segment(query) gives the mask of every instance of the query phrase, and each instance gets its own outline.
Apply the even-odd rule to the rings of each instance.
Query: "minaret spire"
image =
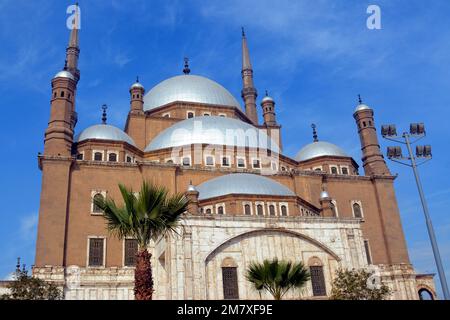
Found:
[[[80,72],[78,68],[78,62],[80,50],[79,47],[79,40],[80,18],[80,9],[78,3],[76,3],[75,8],[75,12],[73,21],[68,46],[66,50],[67,70],[71,72],[75,76],[77,83],[80,77]]]
[[[254,86],[253,77],[253,71],[251,63],[247,40],[245,33],[244,28],[242,28],[242,76],[243,82],[242,97],[244,101],[246,109],[246,115],[256,126],[258,123],[256,108],[256,104],[257,92]]]

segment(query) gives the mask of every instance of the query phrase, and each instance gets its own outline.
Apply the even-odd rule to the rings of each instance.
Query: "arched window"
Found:
[[[418,292],[420,300],[434,300],[433,294],[428,290],[424,288],[421,288]]]
[[[313,291],[313,295],[316,296],[326,296],[326,291],[324,275],[323,270],[323,266],[310,266],[310,272]]]
[[[337,167],[333,167],[335,166],[331,167],[331,173],[334,174],[338,174]]]
[[[217,213],[221,215],[225,214],[224,213],[224,209],[223,206],[219,206],[217,209]]]
[[[251,208],[249,204],[245,204],[244,209],[245,215],[251,215]]]
[[[258,204],[257,207],[257,215],[261,215],[260,216],[264,215],[263,210],[263,206],[260,204]]]
[[[361,207],[359,203],[354,203],[353,206],[353,214],[355,218],[362,218],[362,214]]]
[[[83,153],[79,153],[78,155],[77,153],[77,160],[83,160],[84,154]]]
[[[117,162],[117,154],[115,153],[110,153],[108,156],[108,161],[113,162]]]
[[[282,205],[281,208],[281,215],[283,216],[287,216],[287,207],[286,205]]]
[[[64,91],[61,91],[61,97],[64,97]]]
[[[189,119],[194,117],[194,113],[192,112],[188,112],[187,115],[188,120]]]
[[[182,165],[185,166],[190,166],[190,158],[188,157],[184,157],[182,161]]]
[[[244,168],[246,167],[245,158],[237,158],[237,167],[240,168]]]
[[[269,208],[269,212],[270,216],[275,216],[275,207],[274,205],[270,205]]]
[[[95,213],[102,213],[102,209],[96,204],[96,201],[103,200],[104,200],[104,196],[100,193],[97,193],[93,198],[92,212]]]
[[[211,214],[212,212],[211,208],[207,208],[209,209],[206,209],[206,214]]]
[[[338,216],[338,214],[336,202],[335,200],[332,200],[330,206],[333,213],[333,216],[336,217]]]
[[[348,175],[349,173],[348,168],[346,167],[342,167],[341,170],[343,175]]]
[[[102,161],[103,159],[103,153],[101,152],[95,152],[94,156],[94,160],[97,161]]]
[[[126,158],[126,162],[129,163],[133,162],[132,161],[132,157],[131,156],[127,156]]]

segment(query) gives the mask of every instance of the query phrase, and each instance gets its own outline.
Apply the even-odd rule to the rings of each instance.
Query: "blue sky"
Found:
[[[448,17],[450,1],[435,0],[432,7],[425,1],[277,1],[253,0],[207,1],[81,0],[81,77],[76,108],[79,114],[78,132],[87,126],[101,122],[101,103],[109,104],[109,122],[120,127],[124,126],[129,106],[128,88],[138,74],[147,90],[164,79],[181,73],[184,55],[190,57],[192,73],[209,77],[222,84],[239,99],[241,86],[240,65],[240,28],[245,25],[254,69],[256,87],[261,94],[267,89],[276,100],[277,117],[282,126],[285,153],[292,156],[304,145],[312,141],[310,124],[314,122],[318,127],[319,138],[341,145],[361,165],[360,145],[352,115],[358,93],[374,109],[377,124],[396,123],[399,131],[407,129],[410,122],[424,121],[427,131],[426,142],[432,144],[434,159],[420,169],[448,278],[450,278],[450,217],[448,213],[450,189],[448,181],[450,166],[448,145],[450,92],[450,24]],[[16,257],[21,256],[27,265],[33,264],[41,175],[37,165],[37,153],[43,151],[43,136],[49,116],[50,78],[63,67],[68,36],[66,7],[72,2],[57,0],[0,0],[0,104],[3,114],[0,118],[0,191],[3,207],[0,228],[0,278],[6,278],[14,267]],[[412,173],[408,168],[390,163],[391,172],[400,174],[395,185],[412,262],[419,272],[435,272],[434,262]],[[381,7],[382,30],[366,29],[367,6],[375,3]],[[382,141],[383,151],[389,143]]]

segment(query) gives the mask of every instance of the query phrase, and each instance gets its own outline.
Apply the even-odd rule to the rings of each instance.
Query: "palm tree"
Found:
[[[116,205],[114,200],[109,198],[105,199],[101,198],[94,200],[96,205],[101,208],[107,221],[107,227],[110,233],[116,236],[120,239],[131,237],[137,239],[139,247],[136,257],[135,280],[135,284],[134,291],[136,300],[151,300],[154,291],[153,286],[152,271],[150,259],[152,255],[148,252],[147,248],[151,240],[156,240],[163,236],[169,232],[174,232],[182,215],[187,209],[189,201],[183,194],[177,194],[169,196],[166,188],[143,182],[140,192],[136,196],[131,189],[127,189],[124,185],[119,184],[119,188],[123,199],[124,204],[120,206]]]
[[[255,262],[251,263],[247,270],[246,278],[253,284],[255,289],[261,294],[262,290],[266,290],[273,296],[275,300],[280,300],[289,290],[302,288],[310,278],[310,274],[302,262],[294,263],[290,261],[279,261],[276,257],[272,260],[265,260],[261,263]]]

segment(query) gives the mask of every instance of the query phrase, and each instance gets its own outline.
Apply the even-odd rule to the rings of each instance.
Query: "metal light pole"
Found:
[[[410,125],[410,133],[406,132],[402,135],[404,142],[398,140],[395,125],[382,125],[382,136],[387,139],[401,143],[406,144],[409,153],[409,157],[402,157],[401,147],[388,147],[387,155],[390,160],[402,164],[412,167],[414,174],[423,209],[428,232],[437,268],[442,289],[445,300],[450,300],[450,296],[443,266],[440,254],[426,200],[424,194],[417,167],[431,159],[431,146],[417,146],[416,149],[416,156],[415,156],[412,150],[411,144],[416,142],[425,136],[425,131],[423,123],[414,123]],[[416,157],[421,158],[425,158],[426,160],[418,165],[416,161]],[[410,136],[417,137],[417,139],[411,143]],[[409,160],[411,164],[399,161],[397,160]]]

